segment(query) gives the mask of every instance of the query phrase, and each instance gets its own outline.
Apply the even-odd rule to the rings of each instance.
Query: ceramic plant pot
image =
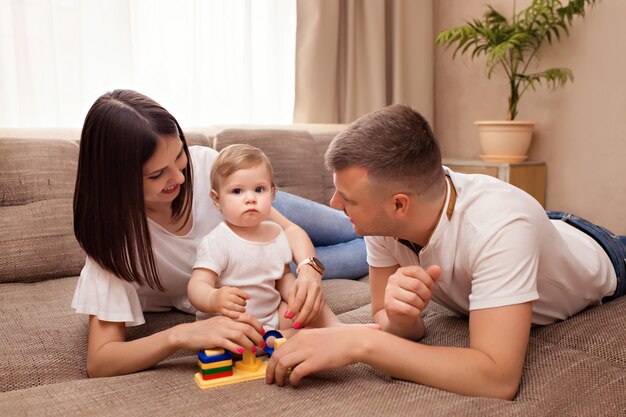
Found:
[[[527,154],[532,138],[534,127],[534,122],[524,121],[478,121],[474,123],[478,126],[481,147],[483,152],[480,156],[485,162],[514,163],[522,162],[527,158]]]

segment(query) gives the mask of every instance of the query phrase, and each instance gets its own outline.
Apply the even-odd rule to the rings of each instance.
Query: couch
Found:
[[[261,380],[202,390],[195,385],[196,352],[181,351],[151,369],[126,376],[90,379],[86,374],[87,317],[75,314],[69,305],[85,256],[72,235],[72,199],[78,153],[77,140],[33,137],[14,138],[0,134],[0,416],[56,415],[245,416],[295,416],[518,415],[609,416],[626,415],[626,298],[590,308],[566,321],[533,329],[519,392],[513,401],[467,397],[392,378],[364,364],[312,374],[295,387],[267,385]],[[220,148],[232,143],[245,142],[262,148],[273,161],[279,188],[321,202],[328,202],[333,189],[331,176],[323,167],[323,154],[334,134],[299,129],[225,129],[213,135],[198,131],[186,133],[190,144]],[[367,276],[359,280],[327,279],[323,283],[330,306],[346,324],[371,322]],[[433,303],[424,313],[428,331],[422,342],[433,345],[468,346],[468,321]],[[195,320],[193,316],[174,311],[147,314],[147,324],[129,329],[129,339],[137,338],[179,323]]]

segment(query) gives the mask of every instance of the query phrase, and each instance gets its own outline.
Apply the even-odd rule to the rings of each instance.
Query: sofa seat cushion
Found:
[[[532,332],[532,337],[542,341],[569,349],[580,350],[608,361],[624,368],[626,374],[626,296],[611,301],[603,305],[589,307],[573,317],[561,322],[558,322],[548,326],[535,327]],[[626,392],[626,385],[623,391]]]
[[[27,284],[21,283],[2,284],[0,294],[0,321],[2,325],[0,335],[0,376],[0,392],[15,390],[79,379],[87,378],[86,361],[88,326],[88,319],[86,315],[76,314],[70,305],[78,277],[68,277],[59,279]],[[323,281],[324,290],[327,295],[329,306],[338,313],[353,310],[369,302],[368,288],[366,284],[349,280]],[[146,324],[127,329],[127,339],[131,340],[146,336],[182,323],[195,321],[195,316],[174,310],[169,312],[159,313],[146,313]],[[193,356],[195,352],[179,351],[172,357]]]
[[[0,392],[87,378],[86,365],[88,327],[88,316],[75,313],[70,304],[78,277],[69,277],[29,284],[2,284],[0,295],[0,323],[3,323],[0,341],[0,376]],[[176,311],[164,313],[146,313],[146,325],[129,328],[127,332],[127,339],[131,340],[152,334],[178,324],[195,320],[195,316]],[[195,352],[179,351],[175,356],[191,355]]]
[[[469,416],[534,415],[574,415],[579,416],[622,415],[626,407],[626,398],[623,394],[626,381],[626,375],[622,369],[603,359],[583,352],[553,345],[533,338],[530,344],[520,390],[514,401],[467,397],[388,377],[366,365],[358,364],[335,370],[320,372],[303,379],[299,387],[267,385],[261,380],[203,390],[198,388],[193,379],[197,366],[195,357],[178,358],[166,361],[147,371],[120,377],[75,380],[0,394],[0,415],[104,415],[163,416],[176,415],[265,416],[288,415],[306,416],[421,415],[465,415]],[[435,313],[429,317],[439,319],[457,329],[453,337],[443,332],[431,336],[430,342],[441,344],[455,341],[465,321],[461,318]],[[585,383],[581,381],[601,381],[601,383]]]
[[[322,280],[322,287],[326,296],[327,303],[333,312],[338,315],[362,307],[370,302],[369,285],[355,280],[342,279]]]
[[[0,338],[0,375],[3,375],[0,384],[0,391],[8,391],[57,382],[86,378],[85,365],[87,337],[87,317],[75,314],[69,306],[77,278],[64,278],[29,284],[2,284],[0,295],[0,319],[3,337]]]

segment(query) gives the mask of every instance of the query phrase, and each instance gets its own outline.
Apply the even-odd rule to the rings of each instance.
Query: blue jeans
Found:
[[[618,236],[603,227],[594,224],[580,217],[567,213],[550,211],[546,213],[550,219],[554,219],[561,220],[591,236],[605,250],[611,261],[615,269],[617,277],[617,284],[616,291],[612,295],[604,297],[602,301],[605,302],[626,294],[626,236]]]
[[[272,206],[288,219],[305,230],[311,239],[315,248],[317,256],[326,268],[324,279],[340,278],[351,279],[360,278],[368,273],[368,266],[366,258],[366,252],[364,239],[355,233],[351,223],[343,212],[295,195],[278,191]],[[292,262],[292,271],[296,268]]]

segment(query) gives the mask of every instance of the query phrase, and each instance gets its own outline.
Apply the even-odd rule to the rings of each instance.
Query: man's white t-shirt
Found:
[[[456,200],[450,219],[446,213],[451,194],[450,182],[443,212],[428,244],[417,253],[392,237],[366,236],[368,263],[374,267],[421,265],[424,269],[431,265],[439,265],[443,271],[432,292],[433,300],[459,314],[466,315],[472,310],[499,307],[533,301],[532,323],[544,325],[570,317],[590,305],[599,303],[602,298],[613,293],[617,284],[616,273],[607,254],[595,240],[583,232],[559,220],[550,220],[539,203],[523,191],[502,181],[485,175],[456,173],[444,167],[456,191]]]
[[[192,229],[184,236],[177,236],[167,231],[155,222],[148,218],[148,225],[152,242],[158,276],[165,289],[165,292],[122,280],[112,273],[104,269],[96,262],[88,256],[80,275],[71,305],[77,312],[96,316],[102,321],[125,322],[127,326],[135,326],[145,323],[143,312],[164,312],[174,308],[194,314],[196,310],[189,301],[187,295],[187,285],[190,278],[196,254],[196,250],[201,240],[223,220],[223,216],[213,205],[210,196],[210,170],[217,153],[213,148],[192,145],[189,149],[193,166],[194,182],[192,211],[193,223]]]
[[[276,281],[284,276],[285,267],[292,259],[291,249],[285,233],[278,224],[268,221],[264,223],[276,228],[277,236],[268,242],[258,242],[246,240],[235,233],[223,221],[202,240],[198,249],[194,268],[205,268],[215,272],[218,276],[216,288],[227,286],[239,288],[246,292],[250,297],[246,304],[246,312],[253,315],[268,330],[277,329],[279,324],[278,308],[282,297],[276,287]],[[205,313],[197,312],[197,318],[202,319],[210,316]]]

